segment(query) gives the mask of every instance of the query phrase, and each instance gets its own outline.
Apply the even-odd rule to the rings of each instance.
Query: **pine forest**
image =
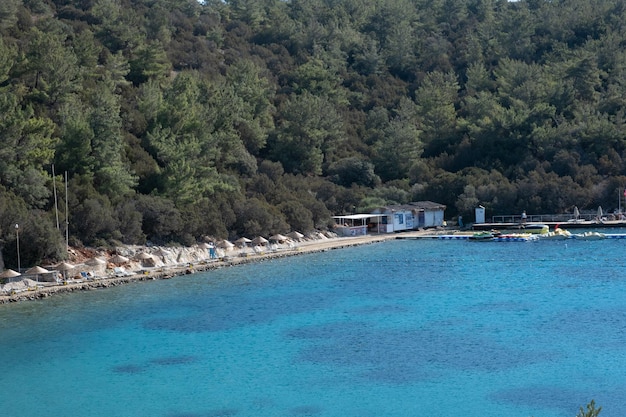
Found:
[[[329,228],[333,215],[368,211],[379,206],[429,200],[447,205],[446,218],[470,214],[480,204],[491,214],[568,213],[572,208],[617,210],[620,192],[626,184],[626,2],[619,0],[265,0],[1,0],[0,5],[0,246],[6,267],[16,267],[16,238],[22,240],[22,265],[66,257],[66,242],[73,246],[109,247],[116,244],[192,244],[206,237],[233,238]]]

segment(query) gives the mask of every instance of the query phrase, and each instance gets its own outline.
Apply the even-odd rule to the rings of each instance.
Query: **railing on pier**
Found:
[[[564,223],[569,221],[576,220],[572,214],[549,214],[547,215],[527,215],[526,222],[543,223],[549,222]],[[499,215],[497,216],[492,216],[492,223],[522,223],[522,215]],[[578,216],[577,220],[582,221],[592,221],[597,219],[597,213],[588,213],[584,214],[582,213]],[[602,217],[607,217],[606,215]]]

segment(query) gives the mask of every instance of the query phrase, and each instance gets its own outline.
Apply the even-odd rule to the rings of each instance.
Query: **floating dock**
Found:
[[[544,237],[540,234],[521,235],[507,234],[505,235],[495,236],[490,239],[482,239],[485,241],[504,241],[511,242],[534,241],[543,240],[547,241],[564,240],[592,240],[615,239],[626,239],[626,234],[603,234],[599,237],[590,238],[589,236],[585,236],[573,234],[569,237],[558,239],[548,237]],[[451,240],[469,240],[474,234],[436,234],[432,235],[412,236],[398,236],[397,239],[428,239]]]
[[[615,228],[619,228],[626,227],[626,220],[599,221],[579,220],[577,221],[573,221],[557,222],[553,221],[537,222],[529,222],[526,224],[545,224],[552,230],[557,226],[562,229],[576,229]],[[523,231],[525,224],[517,223],[507,222],[509,223],[472,223],[472,230],[480,231],[489,230],[508,230]]]

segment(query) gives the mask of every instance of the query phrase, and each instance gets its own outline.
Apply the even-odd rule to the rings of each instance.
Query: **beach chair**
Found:
[[[114,273],[115,277],[123,277],[130,276],[134,275],[132,273],[127,271],[122,267],[115,267],[114,269]]]

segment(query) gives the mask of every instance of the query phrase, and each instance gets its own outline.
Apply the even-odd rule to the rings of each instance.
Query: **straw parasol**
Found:
[[[297,231],[293,231],[289,233],[288,232],[287,236],[293,239],[301,239],[305,236]]]
[[[154,251],[154,255],[163,257],[164,256],[170,256],[173,254],[170,251],[160,247]]]
[[[217,247],[224,249],[232,249],[235,245],[231,242],[227,240],[222,240],[217,243]]]
[[[37,282],[39,282],[39,275],[44,274],[52,272],[40,266],[35,266],[33,267],[28,269],[26,272],[27,275],[35,275],[37,278]]]
[[[20,273],[11,269],[8,269],[0,273],[0,278],[11,278],[16,277],[21,275]]]
[[[121,264],[128,263],[130,259],[121,255],[117,254],[115,255],[109,259],[109,262],[116,264]]]
[[[61,271],[68,271],[74,269],[75,266],[70,263],[66,262],[60,262],[55,268],[56,270]]]
[[[240,246],[244,246],[244,248],[247,244],[252,242],[253,241],[245,237],[243,237],[236,240],[235,243],[236,244]]]
[[[270,242],[262,236],[258,236],[252,240],[252,243],[256,245],[264,245],[266,244]]]
[[[203,243],[198,244],[198,247],[201,249],[208,249],[212,246],[206,242],[201,242]]]
[[[280,242],[282,242],[288,239],[288,237],[281,234],[277,234],[272,236],[268,239],[271,241]]]
[[[38,275],[46,273],[49,273],[50,271],[40,266],[35,266],[31,268],[27,270],[26,269],[26,274],[33,275]]]
[[[154,267],[156,264],[156,257],[151,254],[145,252],[141,252],[134,257],[140,261],[142,266],[147,267]]]
[[[56,271],[65,272],[65,278],[67,278],[67,271],[70,271],[74,269],[76,267],[70,263],[66,262],[61,262],[54,267]],[[63,278],[63,276],[60,277]]]
[[[94,257],[86,261],[85,264],[92,266],[101,266],[106,265],[107,262],[103,259],[98,257]]]

